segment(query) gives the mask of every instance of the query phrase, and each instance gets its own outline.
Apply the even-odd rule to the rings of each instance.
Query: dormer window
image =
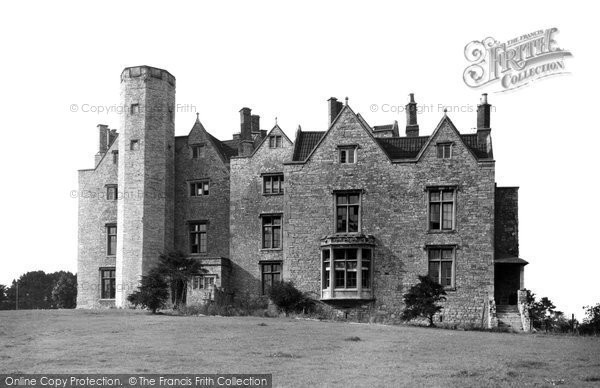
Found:
[[[342,164],[352,164],[356,163],[356,148],[358,148],[354,145],[349,145],[351,146],[338,146],[339,159],[339,163]]]
[[[452,143],[438,143],[437,146],[437,158],[444,159],[450,159],[452,156]]]
[[[273,136],[269,136],[269,147],[272,148],[278,148],[282,147],[282,136],[280,135],[271,135]]]

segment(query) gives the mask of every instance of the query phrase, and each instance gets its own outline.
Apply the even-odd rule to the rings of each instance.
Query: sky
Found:
[[[118,129],[119,79],[122,68],[144,64],[168,70],[177,80],[176,136],[188,134],[198,113],[205,128],[219,139],[228,139],[239,130],[239,108],[248,106],[261,117],[261,128],[270,129],[276,121],[293,140],[298,124],[305,130],[326,130],[328,97],[349,98],[349,105],[372,125],[390,124],[397,119],[401,128],[405,127],[405,113],[391,107],[406,105],[409,92],[425,108],[418,118],[422,134],[430,134],[443,115],[443,106],[450,106],[448,114],[461,133],[472,132],[477,123],[475,109],[481,94],[487,92],[493,108],[491,123],[498,186],[519,186],[520,256],[531,263],[525,269],[525,286],[540,296],[548,296],[562,312],[582,317],[582,306],[600,302],[598,237],[600,216],[597,149],[600,139],[594,117],[599,90],[596,22],[586,4],[555,2],[396,2],[308,1],[288,3],[280,1],[232,2],[4,2],[0,7],[1,74],[3,78],[0,101],[4,131],[0,162],[4,190],[0,190],[2,225],[2,256],[0,260],[0,284],[7,284],[29,270],[77,270],[77,200],[69,194],[77,188],[77,169],[92,168],[98,145],[96,124],[105,124]],[[462,75],[469,63],[464,54],[467,43],[491,37],[504,42],[528,33],[556,27],[555,44],[573,54],[564,60],[566,74],[546,78],[509,92],[498,93],[498,83],[477,89],[466,86]]]

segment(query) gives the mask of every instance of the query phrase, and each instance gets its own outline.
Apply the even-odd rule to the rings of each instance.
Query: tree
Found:
[[[164,280],[169,283],[171,295],[171,300],[175,309],[177,309],[186,303],[188,281],[195,275],[204,272],[201,264],[198,260],[189,258],[180,252],[170,252],[167,254],[160,254],[159,261],[157,268],[158,273],[162,275]]]
[[[419,283],[412,286],[403,298],[406,306],[402,313],[401,318],[406,321],[420,317],[428,319],[430,326],[434,326],[433,319],[434,315],[444,308],[436,303],[446,300],[444,287],[427,276],[418,275]]]
[[[0,284],[0,310],[4,310],[9,309],[9,302],[7,293],[8,289],[7,285]]]
[[[164,307],[169,295],[169,285],[165,279],[164,275],[160,272],[158,268],[154,268],[148,275],[142,277],[141,284],[136,291],[128,296],[127,300],[135,306],[141,306],[150,310],[155,314],[157,310]]]
[[[586,315],[580,328],[580,332],[588,334],[600,334],[600,302],[595,305],[584,306],[585,313]]]
[[[60,272],[51,293],[51,297],[54,307],[61,308],[71,309],[76,307],[77,291],[77,276],[69,272]]]

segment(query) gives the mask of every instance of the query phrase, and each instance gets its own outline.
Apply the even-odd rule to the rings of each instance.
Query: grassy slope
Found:
[[[410,386],[418,385],[439,386],[495,386],[516,385],[551,386],[552,382],[578,386],[598,386],[600,378],[600,338],[453,331],[402,326],[389,326],[246,317],[242,318],[152,316],[142,312],[122,310],[78,311],[0,311],[0,372],[75,373],[95,372],[118,373],[273,373],[275,386]],[[361,341],[347,341],[350,336],[358,336]]]

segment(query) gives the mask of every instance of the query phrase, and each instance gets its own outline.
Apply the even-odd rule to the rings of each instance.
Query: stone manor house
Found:
[[[197,118],[187,136],[175,136],[175,77],[165,70],[140,65],[122,70],[120,100],[125,108],[118,131],[98,124],[99,146],[93,169],[79,170],[78,308],[126,307],[126,297],[137,288],[141,276],[153,266],[162,252],[180,251],[202,262],[206,271],[193,278],[188,289],[188,303],[205,303],[225,294],[229,299],[259,297],[274,282],[286,279],[341,314],[358,319],[380,316],[394,321],[403,309],[402,297],[420,274],[427,274],[448,289],[440,321],[496,327],[499,318],[521,320],[517,304],[522,297],[524,260],[519,258],[517,187],[496,187],[490,123],[490,106],[484,93],[478,106],[476,133],[461,133],[445,113],[429,135],[420,134],[415,98],[410,94],[405,131],[401,135],[398,123],[372,126],[349,106],[332,97],[328,101],[328,125],[315,132],[298,128],[293,140],[277,125],[269,130],[261,129],[259,117],[248,108],[240,109],[240,131],[224,142],[212,136]]]

